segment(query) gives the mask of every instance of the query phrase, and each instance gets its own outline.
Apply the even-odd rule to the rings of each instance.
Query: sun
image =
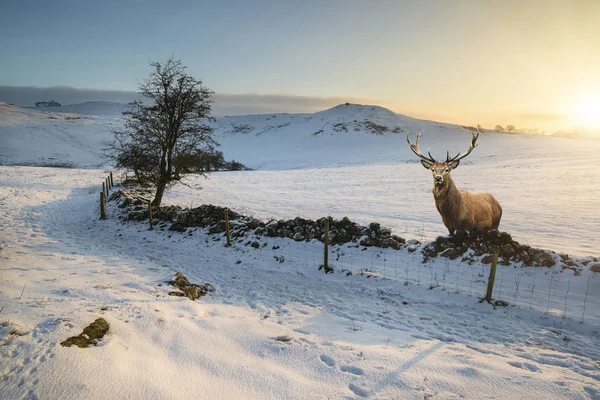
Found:
[[[600,128],[600,94],[587,96],[574,105],[573,112],[574,120],[578,123],[587,128],[598,129]]]

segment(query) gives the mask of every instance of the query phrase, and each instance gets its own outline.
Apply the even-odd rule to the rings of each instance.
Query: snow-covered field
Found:
[[[107,170],[1,166],[0,179],[0,397],[53,399],[106,398],[265,398],[496,399],[600,399],[599,279],[588,271],[577,277],[568,270],[556,273],[556,282],[540,292],[540,284],[553,270],[537,268],[534,277],[543,304],[560,286],[567,294],[555,302],[527,307],[497,307],[477,302],[482,288],[472,284],[475,272],[486,268],[439,260],[425,266],[405,249],[394,252],[395,262],[380,262],[392,256],[371,248],[353,261],[350,249],[333,249],[332,261],[355,274],[319,272],[319,246],[282,239],[259,239],[266,246],[256,249],[237,243],[230,249],[200,229],[186,234],[147,229],[144,223],[117,223],[118,208],[108,203],[109,220],[98,221],[98,192]],[[223,117],[214,122],[224,154],[261,171],[212,173],[200,192],[179,186],[168,192],[164,202],[189,207],[211,202],[263,218],[346,216],[360,223],[378,221],[406,238],[431,239],[445,232],[433,203],[430,173],[415,163],[402,134],[367,132],[363,121],[405,130],[424,129],[422,148],[431,147],[434,156],[465,150],[470,133],[460,127],[408,118],[383,109],[349,105],[310,115]],[[593,164],[600,148],[599,142],[485,133],[473,154],[452,174],[459,188],[493,192],[505,209],[501,227],[522,242],[579,256],[600,255],[600,205]],[[120,123],[116,104],[71,105],[65,114],[0,106],[0,164],[53,164],[55,160],[89,168],[102,163],[97,148]],[[193,282],[214,284],[217,292],[196,302],[166,295],[171,290],[165,283],[179,270]],[[97,348],[62,348],[58,343],[76,334],[99,316],[109,321],[110,331]],[[356,273],[377,258],[379,267],[369,278]],[[584,299],[587,310],[584,319],[573,307]],[[522,273],[521,288],[531,280],[525,269],[513,269]],[[504,291],[515,285],[507,269]],[[424,271],[417,282],[407,276],[413,271]],[[579,286],[586,289],[585,299],[577,298]],[[433,276],[435,270],[452,270],[447,274]],[[274,340],[288,335],[289,343]]]
[[[410,118],[379,107],[352,105],[341,105],[315,114],[286,114],[221,117],[214,122],[215,134],[227,159],[235,159],[259,171],[238,173],[213,173],[208,181],[198,180],[206,189],[197,193],[180,187],[168,194],[168,201],[187,205],[209,203],[250,211],[261,217],[292,218],[298,216],[314,218],[329,215],[339,218],[345,216],[364,223],[376,221],[393,228],[396,232],[409,238],[433,238],[446,232],[434,205],[431,193],[432,178],[429,172],[422,168],[408,147],[404,133],[392,133],[394,129],[412,132],[424,130],[421,146],[423,150],[430,148],[434,157],[443,158],[447,149],[452,154],[466,150],[471,133],[459,126]],[[478,147],[452,174],[459,189],[491,192],[505,208],[501,228],[523,243],[580,256],[600,255],[600,191],[594,167],[600,148],[600,141],[492,133],[481,135]],[[110,139],[112,130],[121,126],[121,113],[126,107],[120,103],[91,102],[82,104],[37,110],[24,109],[0,103],[0,165],[49,165],[61,163],[87,168],[105,163],[101,156],[102,142]],[[388,128],[384,134],[373,133],[378,127]]]
[[[146,230],[145,224],[122,225],[111,218],[100,222],[97,217],[98,182],[107,174],[103,171],[0,166],[0,221],[3,227],[1,257],[0,363],[2,398],[258,398],[388,398],[392,399],[463,398],[583,399],[600,397],[598,326],[513,307],[494,309],[470,296],[413,285],[405,286],[392,280],[324,273],[292,257],[280,264],[270,252],[237,245],[228,249],[200,231],[186,234]],[[196,302],[166,295],[169,290],[163,283],[180,270],[193,282],[214,284],[217,293]],[[87,349],[63,348],[58,343],[75,334],[100,315],[110,323],[110,330],[99,346]],[[265,248],[290,244],[284,239],[272,239]],[[284,334],[292,339],[286,344],[274,339]],[[118,212],[109,202],[109,217]]]

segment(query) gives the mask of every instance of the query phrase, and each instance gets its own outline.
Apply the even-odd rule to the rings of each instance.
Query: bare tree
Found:
[[[507,125],[506,127],[506,131],[509,131],[507,132],[511,133],[515,130],[515,126],[513,125]]]
[[[150,100],[151,104],[147,105],[140,101],[130,102],[130,109],[124,112],[125,120],[124,129],[114,132],[115,137],[108,147],[107,155],[116,162],[117,167],[133,170],[138,180],[144,183],[149,183],[156,186],[156,192],[152,205],[156,207],[160,206],[166,188],[179,181],[189,170],[189,166],[194,163],[199,154],[212,151],[217,144],[212,137],[212,129],[204,123],[210,116],[212,91],[204,86],[201,80],[196,79],[186,73],[182,61],[171,58],[164,63],[154,62],[150,64],[154,69],[147,79],[140,83],[140,94],[146,99]]]
[[[504,129],[502,126],[498,125],[497,124],[495,128],[494,128],[497,132],[501,132],[505,130]]]

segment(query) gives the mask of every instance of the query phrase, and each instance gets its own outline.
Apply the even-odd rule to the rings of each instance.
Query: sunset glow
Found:
[[[573,111],[575,120],[582,126],[587,127],[591,129],[600,129],[600,94],[595,95],[591,95],[586,98],[582,99],[580,102],[575,104]]]

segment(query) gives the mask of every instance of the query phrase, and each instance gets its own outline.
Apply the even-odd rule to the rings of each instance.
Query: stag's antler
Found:
[[[472,133],[472,138],[470,147],[462,154],[458,154],[452,158],[450,158],[448,151],[447,153],[447,157],[446,162],[449,162],[447,163],[458,161],[464,158],[469,155],[476,146],[476,142],[478,138],[480,133],[478,127],[477,129],[477,133],[473,132]]]
[[[420,130],[417,134],[415,143],[413,145],[410,141],[408,132],[406,138],[409,145],[414,154],[416,155],[423,160],[429,163],[434,164],[436,163],[436,161],[432,156],[428,150],[428,153],[429,157],[425,156],[421,151],[418,145],[418,143],[422,133]]]

